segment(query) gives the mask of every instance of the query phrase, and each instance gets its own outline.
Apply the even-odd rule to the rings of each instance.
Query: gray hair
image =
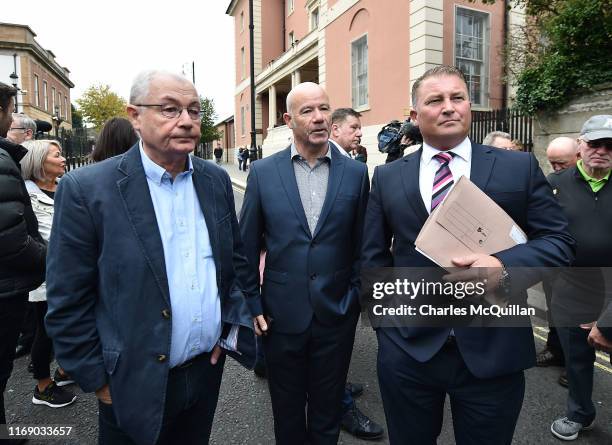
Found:
[[[18,123],[18,125],[26,130],[32,130],[32,134],[36,134],[37,128],[35,121],[28,116],[24,114],[20,113],[12,113],[13,121]]]
[[[486,145],[491,146],[495,140],[496,138],[500,138],[505,139],[512,141],[512,138],[510,134],[505,132],[499,131],[493,131],[489,133],[488,133],[483,140],[482,145]]]
[[[130,92],[129,102],[133,105],[141,102],[148,96],[150,84],[153,80],[159,77],[168,77],[172,79],[187,82],[195,87],[189,79],[179,74],[161,70],[145,70],[138,74],[133,81]]]
[[[454,76],[458,77],[466,84],[466,88],[469,95],[469,88],[467,88],[467,83],[464,75],[462,71],[458,68],[454,66],[446,65],[440,65],[429,69],[422,75],[417,79],[413,85],[411,93],[412,105],[413,108],[416,108],[417,102],[417,96],[418,90],[422,82],[428,78],[432,77],[443,76]]]
[[[61,150],[59,142],[52,140],[28,140],[21,145],[28,150],[27,153],[20,162],[21,168],[21,173],[24,180],[45,180],[46,175],[44,169],[44,162],[48,154],[51,145],[56,145]]]

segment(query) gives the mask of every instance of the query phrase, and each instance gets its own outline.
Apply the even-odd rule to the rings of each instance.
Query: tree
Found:
[[[100,130],[106,121],[114,117],[127,117],[126,110],[126,101],[110,89],[109,85],[101,85],[91,85],[76,102],[79,106],[81,112],[85,120],[96,128],[96,130]]]
[[[214,125],[214,122],[217,116],[214,107],[214,101],[215,100],[200,96],[200,103],[202,112],[201,123],[201,142],[206,143],[214,141],[220,138],[220,134]]]
[[[612,81],[612,0],[513,0],[509,3],[525,8],[527,16],[526,25],[511,31],[513,35],[507,45],[506,60],[508,71],[515,75],[517,88],[516,103],[517,108],[529,114],[539,111],[554,111],[578,95],[592,90],[599,84]],[[480,0],[484,3],[493,4],[496,0]]]
[[[76,109],[74,105],[72,103],[71,105],[72,127],[75,129],[79,128],[83,128],[83,117],[80,111]]]

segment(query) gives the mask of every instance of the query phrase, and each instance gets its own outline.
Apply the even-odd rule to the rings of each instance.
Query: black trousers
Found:
[[[47,312],[47,301],[28,303],[34,305],[34,309],[36,322],[36,332],[32,346],[31,357],[33,368],[33,377],[38,380],[50,377],[50,365],[52,353],[52,341],[47,335],[44,323],[44,319]]]
[[[459,445],[510,445],[523,400],[525,388],[523,371],[488,379],[479,379],[470,372],[454,342],[448,343],[429,361],[422,363],[414,359],[382,332],[378,332],[378,377],[387,423],[390,445],[435,445],[442,428],[444,406],[446,395],[450,396],[455,442]]]
[[[549,330],[547,338],[546,347],[553,355],[560,358],[564,357],[557,329],[554,325],[552,318],[551,301],[552,303],[552,283],[547,280],[543,280],[542,284],[544,290],[547,308],[547,321],[549,326]]]
[[[588,425],[595,419],[596,411],[592,398],[594,367],[596,356],[594,348],[588,344],[587,338],[590,332],[579,327],[559,327],[558,331],[565,357],[568,385],[567,416],[569,420]]]
[[[7,382],[11,374],[13,367],[13,361],[19,333],[23,321],[29,294],[26,293],[15,297],[5,298],[0,298],[0,391],[0,424],[6,424],[6,421],[3,396]]]
[[[288,444],[295,445],[307,443],[311,445],[326,444],[336,444],[338,440],[342,410],[342,399],[352,351],[358,314],[349,316],[340,323],[332,326],[325,326],[314,318],[306,331],[299,334],[284,334],[271,331],[263,340],[274,419],[276,443],[280,445]]]
[[[173,445],[178,444],[185,445],[208,444],[218,399],[225,358],[223,354],[215,366],[210,364],[210,352],[200,355],[187,366],[170,369],[167,387],[162,428],[156,445]],[[112,406],[99,402],[99,433],[98,444],[103,445],[135,445],[134,441],[118,427],[116,419]]]

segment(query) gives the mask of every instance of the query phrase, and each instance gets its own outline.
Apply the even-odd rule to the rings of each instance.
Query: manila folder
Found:
[[[446,269],[454,267],[450,259],[474,253],[493,254],[520,244],[527,243],[527,236],[506,212],[465,176],[461,176],[444,200],[431,214],[420,231],[415,243],[416,249],[422,254]]]

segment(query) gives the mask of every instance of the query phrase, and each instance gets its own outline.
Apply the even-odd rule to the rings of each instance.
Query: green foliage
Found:
[[[519,76],[516,101],[519,108],[528,113],[539,111],[550,111],[564,105],[574,96],[593,89],[598,84],[612,81],[612,0],[568,0],[555,2],[558,10],[539,20],[541,34],[548,42]]]
[[[520,59],[523,66],[517,78],[517,108],[529,114],[539,111],[553,111],[564,105],[571,99],[576,96],[592,90],[598,84],[612,81],[612,0],[512,0],[508,3],[524,7],[527,15],[526,39],[536,43],[526,47],[528,54],[510,54],[508,64]],[[484,4],[493,4],[496,0],[480,0]]]
[[[211,142],[220,138],[220,135],[214,125],[216,117],[216,113],[214,107],[214,100],[204,97],[200,97],[200,101],[202,113],[201,122],[201,142],[204,143]]]
[[[126,108],[126,101],[121,97],[111,90],[109,85],[92,85],[85,91],[81,97],[76,101],[85,120],[89,123],[93,124],[96,130],[100,130],[106,121],[114,117],[127,117]]]
[[[71,104],[71,105],[72,127],[76,129],[77,128],[83,128],[83,117],[81,113],[78,109],[75,108],[73,104]]]

